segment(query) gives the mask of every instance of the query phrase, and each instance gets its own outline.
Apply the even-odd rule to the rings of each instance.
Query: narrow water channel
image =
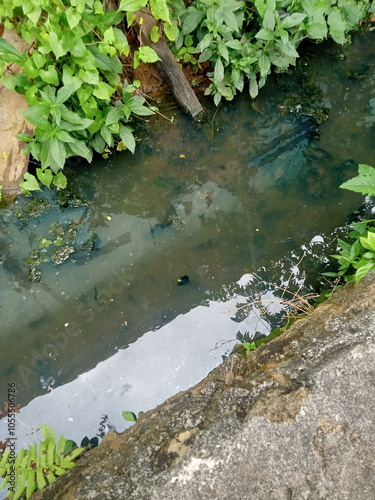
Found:
[[[159,116],[140,124],[139,141],[135,156],[127,152],[116,153],[107,160],[98,159],[91,165],[82,164],[68,170],[70,185],[85,204],[67,204],[50,191],[37,194],[49,202],[48,212],[36,217],[22,215],[29,200],[24,198],[0,212],[0,335],[1,345],[0,376],[2,392],[10,381],[17,385],[19,405],[27,406],[21,413],[31,427],[44,422],[72,438],[95,433],[103,413],[122,430],[121,410],[139,411],[151,408],[170,395],[199,381],[231,351],[237,335],[267,334],[274,321],[256,308],[238,308],[261,298],[278,321],[278,302],[268,302],[280,286],[299,287],[302,294],[322,288],[321,272],[331,251],[334,233],[363,202],[363,197],[337,187],[356,173],[358,163],[375,164],[373,149],[375,113],[374,79],[375,57],[374,34],[357,34],[352,45],[343,49],[330,43],[310,47],[300,66],[306,76],[281,74],[271,79],[253,104],[245,94],[215,110],[207,101],[208,119],[204,124],[195,124],[175,108],[163,107],[163,113],[174,118],[173,124]],[[30,281],[26,258],[40,247],[41,238],[52,239],[53,222],[65,227],[76,222],[81,245],[91,238],[93,249],[79,249],[60,265],[49,261],[40,265],[41,281]],[[328,113],[330,118],[318,126],[309,114],[306,99],[322,113]],[[174,279],[187,274],[190,283],[178,287]],[[313,81],[317,85],[316,93],[308,93]],[[0,437],[5,428],[2,420]]]

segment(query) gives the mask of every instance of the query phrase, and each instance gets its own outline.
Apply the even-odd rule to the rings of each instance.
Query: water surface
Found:
[[[50,213],[24,221],[16,216],[28,200],[22,200],[0,213],[0,303],[1,345],[0,378],[4,392],[9,381],[17,384],[19,404],[29,405],[22,413],[32,427],[44,422],[72,437],[95,433],[102,414],[106,414],[121,428],[120,410],[149,409],[177,391],[196,383],[229,352],[238,334],[267,334],[273,320],[256,308],[237,308],[260,299],[279,317],[279,302],[270,302],[277,287],[287,286],[303,294],[322,288],[321,272],[336,231],[361,204],[363,197],[337,187],[356,173],[358,163],[375,164],[373,150],[375,111],[374,98],[374,35],[359,34],[351,47],[343,49],[330,44],[311,47],[303,65],[322,91],[319,105],[328,109],[330,118],[318,127],[314,121],[285,105],[285,100],[303,92],[300,78],[283,74],[271,79],[253,105],[247,95],[238,96],[233,102],[223,104],[217,112],[207,103],[210,114],[206,124],[195,124],[176,109],[162,111],[175,119],[173,124],[158,116],[140,125],[140,139],[135,156],[125,152],[69,170],[69,180],[86,205],[63,208],[52,193],[41,193],[51,201]],[[29,282],[25,258],[39,246],[39,239],[47,236],[52,220],[64,224],[78,222],[88,234],[94,234],[94,250],[76,252],[62,265],[43,263],[41,282]],[[174,279],[185,274],[191,278],[187,285],[175,286]],[[363,78],[350,78],[348,71],[363,73]]]

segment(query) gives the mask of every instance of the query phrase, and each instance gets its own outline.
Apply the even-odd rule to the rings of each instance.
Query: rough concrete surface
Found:
[[[24,174],[27,170],[29,155],[24,155],[23,152],[24,143],[15,137],[16,134],[23,133],[33,135],[33,126],[25,120],[21,112],[28,107],[24,96],[6,88],[0,81],[0,183],[3,187],[3,191],[9,193],[16,193],[20,192],[19,183],[23,178]],[[3,37],[11,43],[21,52],[29,48],[29,44],[19,37],[13,28],[12,30],[4,32]],[[6,77],[18,73],[21,69],[15,64],[11,64],[5,72]]]
[[[226,500],[307,500],[375,500],[375,398],[375,313],[375,276],[374,272],[358,284],[346,286],[310,315],[297,321],[286,333],[243,358],[236,353],[192,389],[178,394],[145,415],[132,427],[120,435],[114,432],[108,433],[101,445],[81,458],[76,467],[36,495],[35,499],[87,500],[91,499]]]

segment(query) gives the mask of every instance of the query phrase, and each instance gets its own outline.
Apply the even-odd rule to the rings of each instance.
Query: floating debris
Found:
[[[189,276],[185,275],[180,277],[179,277],[174,280],[174,284],[181,286],[182,285],[189,283],[190,279],[189,280]]]

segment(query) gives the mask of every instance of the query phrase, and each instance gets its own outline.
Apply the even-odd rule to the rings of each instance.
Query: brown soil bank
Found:
[[[346,286],[309,316],[296,322],[286,333],[243,358],[236,353],[192,389],[178,394],[145,415],[132,427],[121,435],[110,431],[101,445],[78,461],[77,466],[32,499],[86,500],[90,499],[175,500],[199,499],[270,500],[304,499],[315,500],[375,500],[375,394],[375,273],[371,273],[360,284]]]

